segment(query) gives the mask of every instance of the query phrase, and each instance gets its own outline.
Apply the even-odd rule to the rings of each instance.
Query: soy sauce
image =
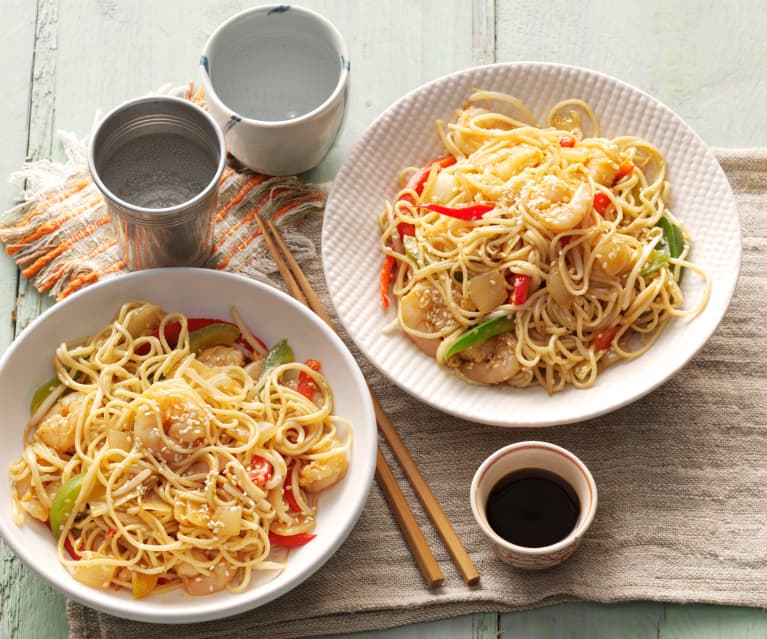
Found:
[[[487,504],[487,516],[489,524],[498,535],[511,543],[519,546],[536,548],[551,545],[564,539],[575,527],[580,509],[579,499],[574,489],[558,475],[545,470],[534,468],[528,468],[512,472],[501,479],[491,490]]]

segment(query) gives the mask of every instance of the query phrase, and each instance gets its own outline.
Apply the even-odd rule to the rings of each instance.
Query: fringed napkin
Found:
[[[15,260],[21,272],[39,290],[61,300],[86,285],[123,271],[126,267],[103,199],[91,178],[87,164],[87,145],[71,134],[59,133],[67,161],[63,163],[41,160],[28,163],[11,178],[23,189],[20,204],[0,215],[0,241]],[[273,220],[280,227],[295,227],[308,216],[321,215],[324,205],[324,195],[321,190],[294,177],[271,177],[244,170],[231,161],[221,179],[216,219],[214,251],[205,266],[239,273],[263,280],[275,267],[264,246],[255,216]],[[299,233],[288,233],[286,238],[299,259],[315,256],[315,248],[312,242]],[[204,106],[204,96],[191,85],[184,91],[185,97]]]

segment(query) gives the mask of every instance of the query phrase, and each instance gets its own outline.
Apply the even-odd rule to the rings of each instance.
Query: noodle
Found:
[[[257,572],[281,571],[289,548],[311,541],[316,521],[316,494],[340,480],[346,472],[351,433],[347,423],[333,414],[333,394],[316,361],[295,362],[286,341],[268,351],[245,328],[238,313],[233,313],[236,323],[191,319],[144,302],[124,304],[116,320],[92,337],[58,347],[54,362],[60,384],[50,392],[27,426],[22,457],[10,469],[15,520],[21,525],[26,515],[48,523],[58,535],[59,558],[79,581],[98,588],[127,588],[137,597],[182,586],[189,594],[244,590]],[[205,325],[192,331],[194,321]]]
[[[711,285],[704,271],[689,261],[690,234],[666,207],[669,194],[666,160],[656,147],[637,137],[602,138],[596,116],[587,103],[576,99],[558,103],[548,115],[545,127],[539,127],[528,107],[510,95],[476,90],[451,123],[437,122],[438,133],[448,155],[422,168],[403,171],[404,185],[393,202],[389,202],[380,215],[381,245],[386,255],[381,274],[382,303],[387,307],[390,282],[397,304],[398,325],[419,348],[468,381],[482,384],[541,385],[551,394],[570,385],[583,389],[592,386],[605,366],[646,353],[673,317],[694,317],[706,306]],[[680,279],[687,269],[704,280],[705,292],[693,307],[684,310]]]

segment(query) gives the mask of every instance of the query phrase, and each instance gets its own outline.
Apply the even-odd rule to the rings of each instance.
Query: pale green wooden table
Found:
[[[767,146],[767,5],[761,0],[695,2],[680,0],[558,0],[551,2],[528,0],[357,0],[303,0],[302,4],[326,14],[347,37],[352,63],[352,96],[345,127],[333,151],[308,178],[319,181],[331,180],[344,158],[367,125],[394,100],[423,83],[464,67],[498,61],[552,61],[591,67],[640,87],[676,110],[711,146]],[[226,17],[252,4],[239,0],[1,0],[0,58],[3,98],[0,102],[0,176],[8,175],[27,157],[61,157],[54,134],[62,128],[83,135],[89,132],[95,113],[169,83],[197,80],[198,55],[210,31]],[[767,637],[767,617],[762,610],[696,605],[686,606],[636,602],[615,605],[581,604],[560,605],[516,614],[471,616],[365,635],[379,639],[395,637],[489,638],[494,637],[603,637],[662,638]],[[67,631],[63,600],[0,545],[0,638],[65,638]],[[0,350],[48,304],[19,275],[12,261],[0,257]],[[0,209],[11,205],[16,189],[0,180]]]

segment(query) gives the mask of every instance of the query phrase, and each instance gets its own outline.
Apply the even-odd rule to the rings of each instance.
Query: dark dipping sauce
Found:
[[[501,479],[492,489],[488,498],[486,511],[489,524],[498,535],[507,541],[518,546],[536,548],[552,545],[564,539],[575,527],[580,512],[580,503],[576,492],[567,482],[557,475],[548,471],[536,468],[528,468],[512,472]]]

